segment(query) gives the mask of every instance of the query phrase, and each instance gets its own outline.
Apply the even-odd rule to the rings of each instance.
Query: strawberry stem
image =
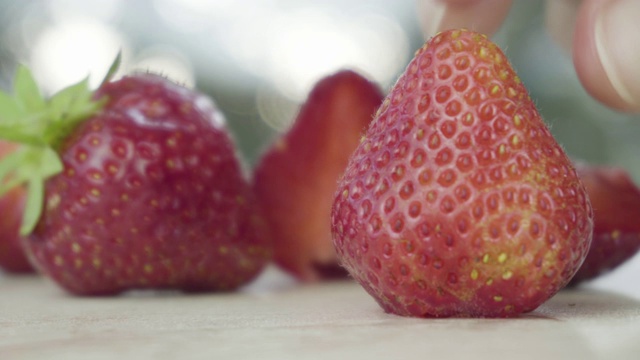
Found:
[[[104,78],[100,85],[103,85],[110,81],[117,72],[121,64],[122,57],[122,53],[123,52],[119,51],[111,65]]]
[[[63,171],[63,165],[58,152],[64,141],[75,129],[79,124],[101,110],[106,103],[106,99],[94,100],[87,78],[60,91],[47,100],[43,97],[29,69],[21,65],[17,70],[14,82],[13,95],[0,92],[0,138],[21,145],[16,151],[0,159],[0,196],[18,186],[26,186],[27,195],[20,233],[24,236],[32,232],[40,218],[44,203],[44,182],[49,178]],[[118,54],[102,83],[108,82],[116,72],[122,57]]]

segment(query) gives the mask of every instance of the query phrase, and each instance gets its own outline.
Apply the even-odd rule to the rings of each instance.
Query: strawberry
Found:
[[[19,235],[19,229],[21,216],[24,206],[25,189],[17,187],[11,190],[0,197],[0,234],[0,268],[10,273],[29,273],[34,271],[29,263],[20,244],[21,238]],[[0,159],[12,152],[16,150],[16,145],[8,142],[0,141]]]
[[[576,285],[581,282],[594,278],[617,267],[635,255],[640,249],[640,198],[640,189],[635,185],[626,170],[617,167],[599,166],[592,166],[580,164],[576,169],[586,187],[594,212],[594,224],[592,244],[584,262],[571,281],[570,285]]]
[[[22,229],[23,234],[31,232],[26,243],[28,252],[40,270],[71,293],[83,295],[109,295],[140,288],[170,288],[191,291],[231,290],[253,279],[269,259],[270,250],[264,224],[249,185],[242,173],[240,163],[222,116],[208,98],[156,75],[138,74],[103,84],[94,95],[88,89],[86,81],[71,87],[47,101],[42,99],[28,71],[21,67],[16,78],[16,95],[12,111],[27,110],[13,121],[5,121],[3,135],[28,145],[8,178],[14,183],[27,182],[29,192]],[[18,121],[33,121],[26,126],[18,127]]]
[[[378,87],[353,71],[344,70],[321,80],[315,86],[290,129],[278,138],[262,156],[254,172],[254,190],[263,208],[273,236],[274,258],[279,266],[304,281],[316,281],[324,278],[346,277],[347,273],[338,264],[331,238],[329,217],[337,180],[344,170],[349,156],[356,147],[362,134],[371,120],[376,109],[382,101],[382,94]]]
[[[568,157],[552,136],[536,109],[525,88],[500,49],[483,35],[465,30],[451,30],[432,37],[417,53],[386,98],[348,164],[335,196],[331,217],[332,234],[339,259],[351,274],[387,312],[405,316],[428,317],[508,317],[533,310],[567,284],[584,259],[590,244],[593,214],[585,189]]]

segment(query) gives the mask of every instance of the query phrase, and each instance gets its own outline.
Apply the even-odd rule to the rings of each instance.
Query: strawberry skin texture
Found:
[[[47,180],[45,210],[34,232],[27,241],[28,252],[41,270],[69,292],[81,295],[112,295],[129,289],[152,288],[169,288],[190,291],[232,290],[254,278],[270,258],[270,246],[264,223],[236,156],[233,143],[224,126],[222,116],[208,99],[158,76],[143,73],[103,85],[96,96],[107,99],[108,103],[103,111],[82,123],[65,142],[60,151],[64,165],[63,173]]]
[[[344,70],[323,79],[317,83],[303,106],[290,130],[278,138],[264,154],[254,172],[253,185],[273,235],[274,259],[279,266],[303,281],[316,281],[327,278],[347,276],[347,272],[339,266],[332,242],[329,219],[337,181],[346,167],[349,156],[355,149],[383,98],[382,94],[377,86],[353,71]]]
[[[10,273],[30,273],[34,271],[27,258],[21,246],[21,237],[19,234],[19,229],[24,207],[25,196],[25,192],[23,188],[15,188],[0,196],[0,268]],[[12,152],[16,147],[15,145],[4,141],[0,141],[0,158]]]
[[[586,258],[584,262],[570,283],[570,285],[576,285],[580,282],[595,278],[619,266],[632,257],[640,250],[640,189],[636,186],[626,170],[617,167],[578,165],[577,171],[586,187],[594,212],[594,226],[592,243]]]
[[[419,50],[386,98],[362,141],[354,153],[336,192],[331,219],[334,242],[339,258],[351,274],[377,301],[386,312],[414,317],[509,317],[533,310],[567,284],[585,258],[591,240],[593,213],[585,189],[568,158],[541,119],[525,88],[500,49],[483,35],[465,30],[451,30],[435,36]]]

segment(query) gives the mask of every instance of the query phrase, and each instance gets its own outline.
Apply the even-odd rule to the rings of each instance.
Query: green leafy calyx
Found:
[[[26,186],[27,194],[22,224],[20,230],[20,235],[27,235],[33,230],[39,219],[43,209],[45,180],[63,171],[63,165],[58,152],[63,142],[81,122],[89,118],[104,106],[104,101],[95,101],[87,78],[60,91],[48,99],[43,97],[30,71],[25,66],[19,66],[14,81],[13,95],[0,91],[0,139],[19,144],[19,149],[0,159],[0,196],[17,186]],[[119,55],[107,74],[106,81],[113,75],[120,61]]]

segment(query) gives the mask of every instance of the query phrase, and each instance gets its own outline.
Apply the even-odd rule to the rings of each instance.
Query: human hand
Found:
[[[592,96],[606,105],[615,109],[628,112],[640,112],[640,20],[640,1],[634,0],[546,0],[546,25],[552,37],[563,47],[572,53],[575,70],[582,84]],[[420,19],[423,31],[427,37],[446,29],[464,27],[490,35],[497,31],[509,12],[513,0],[418,0]]]

